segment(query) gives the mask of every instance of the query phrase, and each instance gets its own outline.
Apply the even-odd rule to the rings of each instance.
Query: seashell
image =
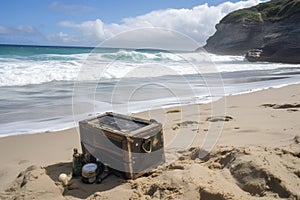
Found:
[[[67,186],[69,182],[70,178],[67,174],[63,173],[61,173],[58,178],[59,181],[63,183],[64,186]]]

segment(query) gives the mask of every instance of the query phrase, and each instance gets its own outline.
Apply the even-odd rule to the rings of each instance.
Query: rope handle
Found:
[[[147,153],[151,153],[152,151],[152,141],[149,137],[148,139],[144,139],[143,144],[142,142],[142,147],[143,151]]]

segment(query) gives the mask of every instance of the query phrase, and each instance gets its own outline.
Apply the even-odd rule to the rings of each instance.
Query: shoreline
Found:
[[[79,126],[69,126],[65,128],[53,129],[51,129],[43,131],[37,131],[20,133],[8,134],[0,135],[0,139],[3,138],[16,136],[25,135],[43,134],[46,133],[53,133],[63,131],[68,131],[68,130],[77,128]],[[256,89],[257,90],[250,90],[226,95],[220,98],[226,98],[232,96],[237,96],[251,93],[255,93],[261,91],[273,89],[283,88],[286,87],[300,84],[300,82],[293,82],[295,83],[287,84],[283,84],[269,87]],[[205,102],[192,103],[188,104],[184,104],[179,106],[177,105],[172,105],[160,108],[157,109],[169,109],[178,107],[182,107],[196,105],[202,105],[209,104],[213,103],[211,101],[209,102],[205,101]],[[144,110],[142,109],[131,113],[133,114],[137,113],[141,113],[149,111],[148,109]],[[72,122],[68,122],[69,125]],[[220,100],[216,100],[214,101],[218,101]],[[155,110],[157,110],[156,107]]]
[[[282,87],[267,89],[243,94],[226,96],[226,115],[229,121],[223,120],[224,125],[220,136],[210,155],[211,160],[215,154],[216,159],[222,159],[222,152],[250,152],[251,159],[259,159],[260,155],[264,155],[265,159],[270,163],[276,163],[277,149],[284,149],[288,152],[300,153],[300,145],[295,143],[296,139],[300,134],[300,84],[295,84]],[[42,190],[46,190],[44,195],[52,193],[51,199],[64,199],[61,190],[62,186],[55,186],[57,175],[55,171],[70,170],[69,164],[62,164],[71,162],[73,148],[80,148],[79,138],[75,128],[54,132],[17,135],[0,138],[0,157],[2,164],[0,168],[0,197],[7,199],[15,195],[26,194],[29,198],[37,195]],[[233,195],[237,192],[241,197],[252,199],[245,193],[237,189],[231,176],[225,175],[231,168],[224,167],[224,173],[217,168],[209,167],[210,160],[204,163],[188,158],[185,162],[174,159],[174,163],[184,167],[177,167],[175,171],[170,167],[164,168],[157,177],[143,177],[131,182],[125,182],[114,176],[108,179],[106,185],[97,185],[87,186],[77,181],[78,187],[65,193],[70,200],[74,197],[86,198],[92,196],[106,186],[110,188],[103,190],[103,197],[120,198],[116,193],[124,195],[124,199],[140,191],[132,189],[132,183],[146,185],[152,181],[159,185],[159,181],[168,181],[172,179],[176,187],[183,188],[181,192],[174,192],[175,197],[186,199],[189,190],[195,191],[190,195],[202,195],[190,188],[182,185],[181,178],[186,173],[199,173],[209,180],[213,177],[220,180],[220,184],[229,184],[228,188],[222,188]],[[198,105],[189,105],[171,108],[151,110],[133,114],[137,116],[147,118],[151,117],[163,123],[166,147],[172,139],[179,129],[188,136],[196,135],[190,146],[200,148],[208,131],[213,123],[207,120],[211,113],[210,103]],[[18,174],[23,171],[32,164],[44,167],[30,173],[41,173],[40,178],[29,180],[28,188],[18,187]],[[296,189],[300,187],[297,183],[298,179],[291,172],[280,165],[276,165],[280,173],[286,173],[279,177],[284,184],[286,179],[292,179],[287,192],[299,199],[300,194],[295,193]],[[293,165],[296,169],[300,169],[300,161],[292,156],[283,154],[284,161],[288,166]],[[200,188],[210,186],[221,190],[217,183],[206,183],[196,182]],[[248,155],[247,153],[232,154],[236,162]],[[42,173],[41,170],[46,170],[52,166],[50,176],[46,173]],[[13,187],[14,193],[7,192],[7,187]],[[189,147],[180,155],[187,155],[186,151],[192,153]],[[271,164],[267,169],[273,172],[274,170]],[[258,177],[252,177],[254,181],[260,181]],[[32,189],[30,184],[37,184]],[[257,170],[261,167],[258,163]],[[196,171],[192,167],[197,167]],[[208,175],[212,173],[218,175]],[[111,186],[117,183],[117,186]]]

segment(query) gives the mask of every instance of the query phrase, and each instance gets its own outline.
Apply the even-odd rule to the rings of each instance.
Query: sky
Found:
[[[125,0],[116,0],[112,1],[104,0],[30,0],[23,1],[17,0],[1,0],[0,13],[0,44],[18,44],[41,45],[80,46],[97,46],[99,43],[116,35],[124,32],[142,28],[162,28],[179,32],[197,41],[200,45],[204,45],[207,38],[215,32],[215,25],[227,14],[234,10],[253,6],[263,1],[259,0],[246,0],[242,1],[236,0]]]

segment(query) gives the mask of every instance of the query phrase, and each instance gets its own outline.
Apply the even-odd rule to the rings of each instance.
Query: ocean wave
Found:
[[[70,54],[54,54],[56,53],[40,54],[42,53],[27,56],[23,55],[0,55],[0,87],[7,86],[20,86],[32,84],[40,84],[53,81],[76,81],[82,72],[89,71],[84,80],[97,80],[100,78],[111,79],[127,77],[145,77],[173,75],[178,75],[232,72],[245,71],[274,70],[279,69],[286,72],[293,71],[299,71],[299,65],[263,63],[250,63],[244,60],[243,56],[223,56],[211,54],[205,54],[198,52],[171,52],[155,50],[145,50],[141,51],[137,50],[108,50],[106,51],[102,49],[101,52],[97,51],[93,51],[90,53]]]
[[[75,80],[77,76],[78,72],[80,68],[80,62],[74,61],[22,61],[18,59],[10,62],[0,62],[0,86],[19,86],[33,84],[39,84],[47,82],[56,81],[54,80],[61,81],[66,81]]]
[[[157,52],[153,51],[145,52],[130,50],[120,50],[120,51],[112,53],[103,53],[101,57],[102,58],[108,60],[113,60],[132,61],[136,62],[153,61],[181,61],[183,60],[178,53],[166,52]]]

